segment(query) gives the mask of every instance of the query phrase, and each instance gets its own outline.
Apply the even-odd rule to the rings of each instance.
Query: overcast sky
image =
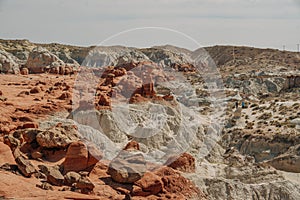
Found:
[[[28,39],[33,42],[46,43],[54,42],[84,46],[101,44],[106,45],[117,44],[131,46],[143,47],[157,45],[170,44],[192,49],[200,47],[194,41],[183,34],[190,36],[202,46],[210,46],[219,44],[234,45],[243,45],[259,47],[268,47],[282,49],[284,44],[288,50],[296,50],[297,45],[300,41],[300,3],[296,0],[151,0],[50,0],[46,1],[40,0],[0,0],[0,38],[8,39]],[[102,43],[102,41],[114,35],[127,30],[142,27],[162,27],[163,29],[154,28],[138,29],[122,33]],[[173,33],[170,29],[178,31]]]

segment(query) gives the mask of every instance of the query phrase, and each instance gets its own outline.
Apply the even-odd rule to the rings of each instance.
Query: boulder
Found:
[[[2,142],[0,142],[0,165],[2,165],[6,163],[12,164],[15,163],[15,160],[13,156],[10,148]]]
[[[64,177],[65,177],[65,184],[71,186],[72,186],[72,184],[76,183],[80,180],[81,176],[81,175],[75,172],[71,171],[72,172],[68,172]]]
[[[6,73],[11,73],[18,74],[19,70],[19,68],[18,59],[16,57],[9,53],[3,50],[0,50],[0,74],[1,72]]]
[[[87,168],[88,158],[88,151],[87,147],[83,142],[79,141],[78,142],[74,142],[69,145],[65,159],[65,160],[62,165],[64,169],[64,173],[66,173],[72,171],[78,172],[86,169]]]
[[[40,184],[35,185],[37,186],[36,187],[40,188],[44,190],[54,190],[51,184],[47,183],[48,182],[44,182]]]
[[[30,161],[28,160],[24,160],[26,159],[21,156],[20,156],[15,159],[15,160],[17,164],[18,168],[22,174],[26,177],[31,177],[32,174],[36,172],[35,168],[34,167]]]
[[[36,94],[41,92],[41,88],[37,86],[35,87],[30,90],[31,95],[32,94]]]
[[[132,195],[139,196],[144,196],[148,193],[150,195],[155,195],[161,192],[162,191],[164,186],[161,177],[158,176],[151,172],[146,172],[143,177],[139,180],[135,182],[135,185],[139,186],[142,189],[143,193],[136,193]],[[145,192],[147,193],[144,193]]]
[[[64,183],[64,177],[59,170],[59,166],[52,166],[40,165],[38,166],[41,172],[45,174],[47,178],[47,182],[53,185],[60,186],[62,186]]]
[[[71,143],[79,140],[79,135],[75,127],[71,126],[57,126],[47,129],[49,130],[43,131],[37,134],[36,139],[39,145],[46,148],[63,148],[67,147]]]
[[[142,154],[140,153],[135,153],[127,151],[121,151],[119,155],[111,161],[109,165],[108,174],[110,174],[112,179],[117,182],[122,183],[132,183],[142,178],[144,174],[146,171],[146,163],[144,158]]]
[[[158,176],[162,178],[161,179],[163,183],[164,188],[164,192],[174,194],[180,195],[180,194],[185,196],[185,199],[194,195],[203,195],[201,191],[197,188],[193,182],[184,177],[178,172],[171,168],[166,166],[160,168],[153,172]],[[181,198],[178,199],[182,199],[182,196]]]
[[[179,156],[180,157],[176,156],[170,157],[166,162],[168,166],[174,169],[184,172],[188,172],[190,173],[195,172],[195,158],[189,154],[188,153],[184,153]]]
[[[99,161],[100,160],[103,158],[103,153],[97,148],[93,145],[89,144],[87,144],[88,152],[88,158],[87,167],[90,168],[95,166]]]
[[[72,171],[76,172],[85,171],[90,171],[91,169],[103,156],[102,152],[101,152],[94,147],[86,144],[80,141],[76,142],[73,142],[73,143],[69,145],[65,159],[65,160],[62,164],[65,173]]]
[[[74,185],[76,189],[80,189],[81,193],[88,194],[92,191],[93,191],[93,190],[95,186],[89,179],[88,177],[81,177],[78,182],[74,184]]]
[[[30,73],[40,73],[47,72],[45,71],[49,68],[56,68],[65,65],[63,61],[58,58],[57,56],[50,52],[46,49],[41,47],[37,47],[33,49],[29,55],[28,59],[25,65],[29,70]]]

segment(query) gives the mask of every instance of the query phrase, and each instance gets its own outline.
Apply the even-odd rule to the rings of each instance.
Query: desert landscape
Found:
[[[34,43],[27,40],[8,40],[0,39],[0,199],[85,199],[89,200],[104,199],[192,199],[199,200],[212,199],[220,200],[227,199],[238,200],[243,199],[296,200],[300,198],[300,53],[273,49],[264,49],[242,46],[216,46],[201,48],[194,51],[169,45],[138,48],[119,46],[93,46],[87,47],[73,46],[55,43],[47,44]]]

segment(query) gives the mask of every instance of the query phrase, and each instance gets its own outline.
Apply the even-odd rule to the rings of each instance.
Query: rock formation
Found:
[[[216,46],[192,51],[170,46],[155,47],[142,49],[122,47],[78,47],[56,44],[35,44],[25,40],[0,40],[0,71],[5,74],[0,74],[0,196],[4,198],[30,199],[34,198],[69,199],[244,199],[279,199],[296,200],[300,198],[299,167],[299,107],[299,54],[292,52],[244,47],[235,47],[235,59],[232,58],[232,47]],[[215,62],[223,81],[214,79],[214,72],[207,70]],[[219,90],[211,90],[211,83],[221,84],[225,85]],[[227,95],[217,97],[216,102],[212,102],[214,95],[222,92]],[[179,73],[185,81],[185,86],[180,79],[173,75]],[[78,79],[73,75],[78,72],[82,79]],[[89,83],[95,81],[95,88],[90,87]],[[190,60],[197,57],[199,64]],[[208,52],[212,59],[208,57],[204,50]],[[78,63],[83,64],[78,71]]]
[[[19,66],[17,62],[18,60],[17,58],[7,52],[3,50],[0,50],[0,72],[3,73],[11,73],[18,74],[19,70]]]

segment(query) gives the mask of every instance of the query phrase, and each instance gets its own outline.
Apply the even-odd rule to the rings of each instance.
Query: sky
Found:
[[[283,45],[288,50],[297,50],[297,46],[300,42],[300,0],[151,0],[50,0],[0,0],[0,39],[27,39],[33,42],[44,43],[59,43],[83,46],[96,45],[121,45],[141,47],[170,44],[190,49],[194,49],[205,46],[222,45],[233,45],[283,49]]]

